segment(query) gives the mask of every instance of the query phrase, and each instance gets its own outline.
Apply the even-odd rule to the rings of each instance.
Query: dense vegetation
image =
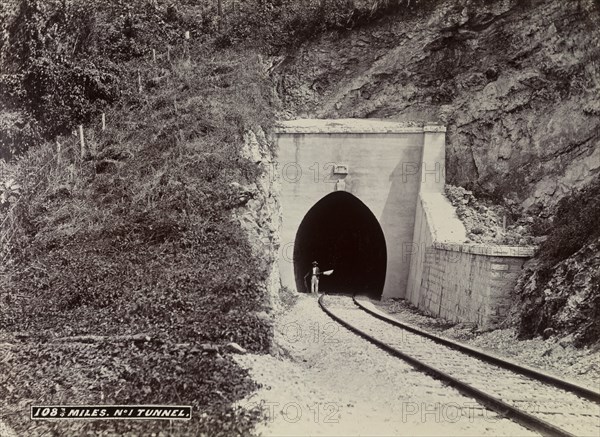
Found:
[[[437,4],[438,0],[230,0],[198,1],[184,0],[163,6],[152,0],[89,2],[78,0],[13,0],[0,4],[4,37],[0,40],[0,158],[9,159],[42,140],[68,133],[76,125],[90,122],[102,109],[118,101],[134,74],[128,63],[136,59],[148,59],[153,49],[164,55],[168,46],[176,50],[183,49],[183,34],[188,31],[191,38],[189,50],[234,48],[244,50],[250,48],[269,55],[278,54],[297,47],[307,40],[327,30],[344,31],[368,22],[388,12],[397,11],[406,14]]]
[[[528,338],[538,335],[548,336],[560,332],[572,334],[576,345],[581,346],[597,343],[600,333],[600,229],[597,225],[600,221],[600,178],[596,178],[592,183],[564,198],[558,203],[556,212],[551,222],[538,223],[538,232],[548,236],[540,248],[538,258],[530,271],[523,276],[518,288],[522,307],[520,316],[519,329],[521,337]],[[563,316],[570,313],[570,317]]]
[[[559,201],[551,224],[547,225],[548,237],[541,246],[540,250],[541,258],[550,266],[566,259],[584,246],[600,236],[600,199],[600,177],[580,190],[575,191],[571,196],[566,196]]]
[[[195,412],[192,422],[180,426],[190,433],[230,434],[247,430],[252,418],[231,408],[231,403],[248,393],[255,385],[221,347],[232,340],[254,352],[266,352],[270,348],[271,330],[264,281],[268,272],[252,256],[248,239],[230,213],[247,202],[237,187],[253,181],[261,174],[257,164],[239,156],[244,134],[248,129],[268,128],[273,119],[268,85],[257,54],[212,49],[192,40],[186,48],[182,40],[184,26],[152,24],[166,12],[116,3],[83,7],[84,3],[26,1],[22,3],[9,35],[21,35],[4,52],[4,64],[14,80],[2,114],[27,119],[32,132],[30,145],[17,138],[3,144],[5,155],[14,157],[13,176],[19,183],[1,207],[5,217],[2,232],[12,240],[2,248],[3,262],[0,274],[2,340],[16,346],[3,361],[0,396],[3,412],[12,413],[8,421],[20,433],[66,432],[81,433],[91,429],[115,432],[168,429],[169,423],[102,422],[94,424],[46,422],[38,426],[29,421],[25,403],[63,401],[75,404],[108,403],[192,404]],[[82,156],[77,136],[69,131],[78,124],[84,124],[86,145]],[[86,22],[73,28],[59,17],[70,14]],[[93,336],[90,343],[62,341],[73,336]],[[101,130],[99,112],[106,112],[107,130]],[[149,55],[154,48],[158,54],[156,64]],[[123,336],[134,335],[135,340],[122,340]]]
[[[238,157],[240,134],[246,127],[268,123],[254,59],[248,59],[241,70],[237,61],[197,64],[177,61],[169,71],[169,81],[142,96],[133,96],[108,113],[109,128],[106,132],[94,131],[94,141],[89,143],[95,154],[81,161],[77,138],[62,138],[61,162],[57,162],[52,142],[45,144],[22,157],[17,178],[27,187],[15,212],[18,230],[8,268],[2,278],[3,299],[1,329],[27,335],[21,354],[5,364],[19,375],[7,374],[15,388],[3,401],[12,406],[23,398],[48,403],[56,390],[74,403],[92,403],[102,397],[109,403],[191,403],[197,411],[210,413],[201,424],[198,419],[191,425],[193,430],[215,432],[233,425],[232,417],[223,417],[229,403],[253,387],[229,357],[201,349],[200,344],[222,344],[233,341],[254,352],[269,350],[270,324],[259,314],[268,309],[263,284],[266,274],[253,259],[244,233],[229,217],[232,210],[244,204],[231,181],[245,183],[257,176],[256,165]],[[53,346],[52,339],[78,335],[109,336],[96,347]],[[148,334],[149,342],[112,344],[111,335]],[[134,426],[130,423],[103,422],[108,430],[122,432]],[[235,82],[228,92],[213,84],[213,80]],[[57,360],[74,360],[74,365],[56,367]],[[22,417],[17,430],[31,425]],[[214,76],[214,70],[231,72]]]
[[[406,0],[318,0],[180,1],[167,4],[155,1],[17,0],[0,3],[0,157],[12,163],[1,167],[0,215],[2,243],[0,341],[7,348],[0,379],[0,397],[5,419],[21,434],[100,432],[157,431],[171,425],[158,422],[31,423],[25,410],[30,403],[68,402],[74,404],[114,403],[193,404],[194,420],[169,431],[231,435],[247,431],[257,416],[232,409],[232,404],[255,387],[222,347],[231,340],[252,351],[265,352],[270,347],[271,327],[265,285],[266,267],[252,258],[249,241],[231,213],[248,202],[238,187],[256,180],[262,170],[239,154],[245,131],[269,129],[276,108],[262,56],[279,54],[324,31],[350,29],[396,7],[407,12],[421,2]],[[85,148],[79,148],[78,125],[84,126]],[[107,129],[101,130],[100,114],[105,112]]]

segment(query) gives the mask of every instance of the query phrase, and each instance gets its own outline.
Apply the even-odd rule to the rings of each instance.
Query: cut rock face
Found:
[[[544,2],[491,2],[481,3],[446,1],[421,14],[406,14],[384,18],[377,25],[353,30],[342,35],[325,35],[303,47],[303,51],[288,61],[279,73],[286,93],[280,97],[292,112],[319,118],[391,118],[402,121],[440,121],[447,126],[447,180],[454,184],[469,187],[502,197],[512,197],[526,209],[545,209],[551,207],[574,187],[585,186],[600,168],[600,115],[597,96],[600,89],[600,64],[589,62],[600,42],[600,9],[595,1],[569,2],[551,0]]]

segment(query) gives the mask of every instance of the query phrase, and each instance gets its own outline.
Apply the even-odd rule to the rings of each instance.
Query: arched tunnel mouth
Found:
[[[387,254],[385,238],[379,222],[367,206],[352,194],[345,192],[334,192],[321,199],[310,209],[301,222],[296,235],[294,247],[294,270],[297,289],[304,292],[310,290],[310,278],[305,282],[304,277],[311,269],[311,263],[316,260],[321,271],[334,270],[333,275],[320,277],[319,291],[327,293],[357,293],[380,299],[383,291],[386,273]]]

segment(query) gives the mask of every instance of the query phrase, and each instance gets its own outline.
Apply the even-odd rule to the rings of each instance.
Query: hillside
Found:
[[[1,208],[2,240],[0,335],[1,360],[0,401],[2,416],[18,435],[160,432],[229,434],[246,432],[259,414],[234,410],[231,405],[257,386],[232,359],[231,341],[251,352],[267,352],[271,346],[271,298],[266,289],[271,270],[269,259],[256,257],[256,250],[272,250],[277,241],[264,225],[252,242],[241,218],[259,223],[270,187],[261,184],[272,151],[263,133],[273,121],[265,72],[257,53],[214,50],[194,35],[185,42],[186,16],[165,7],[148,8],[146,3],[25,2],[12,12],[11,37],[3,52],[4,95],[1,118],[6,121],[2,151],[14,161],[7,169],[17,182]],[[71,404],[163,404],[192,405],[195,412],[190,422],[148,421],[34,422],[29,419],[29,405],[67,402]],[[85,148],[81,149],[76,125],[84,125]],[[265,154],[264,165],[253,159],[256,152]],[[105,112],[106,130],[101,127],[100,113]],[[22,140],[30,132],[31,145]],[[17,116],[23,123],[10,122]]]
[[[598,250],[600,207],[600,3],[594,0],[542,1],[425,0],[233,1],[16,0],[0,2],[0,160],[0,348],[0,428],[5,421],[19,435],[144,434],[245,435],[262,414],[233,407],[258,387],[232,357],[238,346],[261,355],[273,350],[273,321],[280,302],[277,272],[272,268],[279,249],[277,187],[269,172],[276,155],[269,132],[277,118],[314,117],[364,117],[441,122],[447,125],[447,183],[469,190],[491,208],[507,214],[511,230],[526,222],[541,250],[521,276],[508,325],[517,327],[522,337],[569,335],[576,347],[594,345],[600,333],[600,285]],[[72,404],[188,404],[194,407],[193,421],[174,425],[160,421],[34,422],[29,419],[29,404],[67,403]],[[79,140],[79,125],[83,127],[85,146]]]

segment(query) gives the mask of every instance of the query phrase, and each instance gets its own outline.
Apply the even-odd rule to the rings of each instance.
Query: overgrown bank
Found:
[[[539,232],[547,234],[537,257],[529,264],[521,278],[515,293],[518,299],[515,305],[518,321],[519,333],[521,337],[528,338],[538,335],[547,338],[567,334],[571,335],[575,346],[581,346],[597,343],[600,338],[600,229],[598,225],[600,218],[600,177],[596,177],[592,183],[564,198],[559,202],[556,212],[552,220],[544,223]]]
[[[257,353],[269,350],[270,330],[268,298],[264,282],[270,272],[253,258],[248,238],[231,214],[250,200],[232,182],[245,185],[259,177],[257,164],[239,156],[245,128],[268,124],[268,114],[261,110],[260,69],[254,58],[200,64],[184,62],[175,64],[163,86],[108,113],[110,128],[104,134],[96,130],[95,155],[81,161],[76,139],[65,139],[60,164],[50,157],[56,152],[52,143],[31,151],[19,166],[19,180],[35,169],[33,191],[26,191],[16,208],[16,240],[2,276],[2,319],[3,341],[12,345],[6,362],[4,404],[10,423],[19,432],[30,432],[32,425],[19,402],[48,403],[59,398],[74,403],[189,403],[209,416],[196,415],[188,431],[225,432],[238,421],[226,416],[229,403],[254,386],[219,347],[231,341]],[[203,81],[215,68],[227,69],[237,82],[228,92]],[[104,336],[107,340],[80,347],[56,339],[84,335]],[[107,421],[93,428],[119,432],[137,429],[137,424]],[[115,335],[145,334],[149,341],[119,341]],[[64,422],[44,423],[42,429],[66,430]],[[161,429],[158,422],[143,428]],[[254,108],[241,103],[254,101]]]
[[[271,344],[270,299],[267,286],[271,266],[254,257],[253,244],[237,217],[250,211],[257,192],[245,189],[264,178],[264,167],[242,152],[251,130],[263,150],[273,154],[266,136],[273,119],[269,85],[260,56],[252,51],[218,50],[199,42],[168,39],[186,29],[176,21],[162,37],[147,17],[167,11],[137,9],[133,15],[138,34],[123,42],[131,53],[116,42],[109,47],[123,55],[114,67],[115,101],[97,102],[81,96],[82,106],[93,108],[81,118],[64,114],[68,121],[56,132],[39,129],[33,146],[18,158],[10,171],[22,187],[14,200],[3,206],[3,236],[10,235],[10,245],[4,247],[0,278],[1,301],[0,340],[2,351],[0,390],[1,418],[19,434],[152,433],[229,435],[247,432],[259,415],[232,409],[231,404],[257,387],[233,361],[227,343],[234,342],[252,352],[267,352]],[[194,409],[192,421],[179,424],[159,421],[30,422],[29,404],[73,404],[190,404]],[[63,101],[72,110],[80,100],[77,95],[65,97],[63,86],[73,80],[54,71],[44,84],[51,85],[34,105],[50,107],[61,114],[61,103],[43,100],[44,95]],[[114,3],[92,10],[100,26],[107,26],[130,6]],[[20,23],[47,29],[57,10],[40,3],[34,19]],[[60,154],[55,141],[41,141],[83,122],[86,142],[82,155],[77,136],[59,134]],[[63,44],[40,47],[39,56],[58,66]],[[114,61],[100,50],[83,51],[77,55],[104,67]],[[45,41],[61,43],[73,42],[58,22],[56,38]],[[83,71],[82,84],[96,83],[103,76],[91,77]],[[106,112],[107,130],[100,127],[99,110]],[[48,119],[49,124],[63,120],[54,116]],[[158,57],[153,63],[151,47]]]

